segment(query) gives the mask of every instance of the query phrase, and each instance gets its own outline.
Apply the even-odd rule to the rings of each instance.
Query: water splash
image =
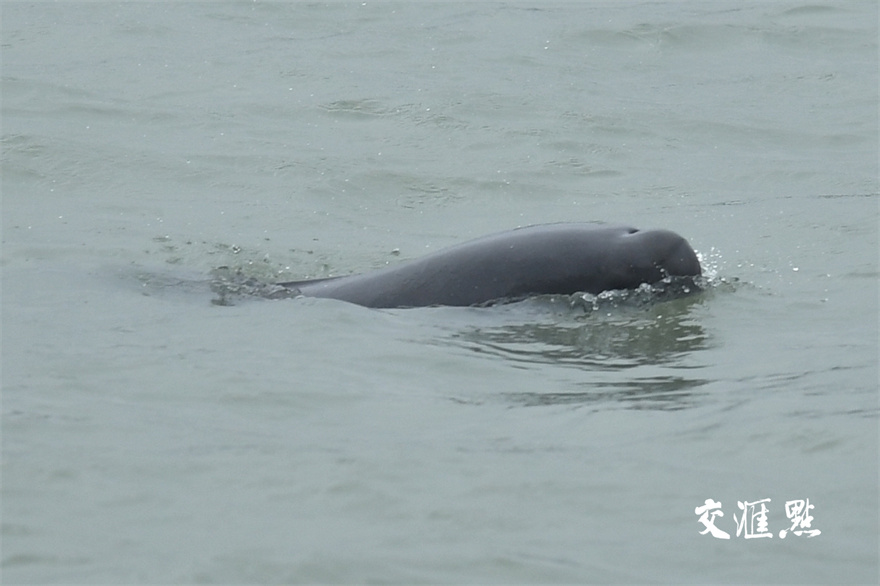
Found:
[[[236,301],[242,298],[253,297],[268,299],[287,299],[301,296],[298,290],[284,287],[275,283],[262,280],[258,277],[246,274],[241,268],[235,269],[225,266],[211,270],[211,290],[217,297],[210,302],[215,305],[228,306],[234,305]]]

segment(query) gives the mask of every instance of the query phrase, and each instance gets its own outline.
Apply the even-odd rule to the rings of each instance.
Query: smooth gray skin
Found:
[[[281,283],[307,296],[338,299],[373,308],[483,305],[495,301],[514,301],[531,295],[550,294],[599,293],[606,290],[635,288],[644,283],[653,284],[668,276],[699,276],[701,267],[694,251],[684,238],[673,232],[664,230],[640,231],[632,227],[574,223],[531,226],[472,240],[417,259],[363,274]]]

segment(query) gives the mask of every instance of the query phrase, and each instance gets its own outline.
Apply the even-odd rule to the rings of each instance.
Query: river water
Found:
[[[878,575],[878,10],[876,2],[729,2],[688,3],[76,3],[2,3],[2,580],[11,583],[410,583],[763,582],[877,583]],[[704,292],[680,299],[639,303],[543,298],[492,308],[368,309],[333,300],[217,297],[218,271],[269,282],[369,270],[515,226],[560,221],[602,221],[678,231],[699,251],[707,277]],[[724,516],[705,517],[730,539],[715,538],[696,511],[709,499]]]

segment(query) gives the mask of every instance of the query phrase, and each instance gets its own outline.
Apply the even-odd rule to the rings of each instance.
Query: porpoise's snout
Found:
[[[677,241],[672,246],[669,253],[664,260],[661,266],[671,276],[701,276],[701,267],[697,254],[686,240],[677,234],[671,233]]]
[[[665,276],[701,276],[701,267],[697,255],[686,239],[674,232],[660,229],[648,230],[641,230],[631,229],[622,237],[633,245],[634,254],[645,262],[662,271]]]

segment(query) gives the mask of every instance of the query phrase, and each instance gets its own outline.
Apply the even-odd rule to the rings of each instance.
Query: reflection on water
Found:
[[[454,337],[464,342],[474,351],[499,355],[516,364],[526,367],[535,363],[569,364],[604,370],[619,370],[642,364],[659,364],[672,361],[678,356],[705,347],[706,335],[699,323],[685,319],[668,303],[661,309],[653,309],[634,317],[626,312],[590,315],[575,323],[525,323],[473,328],[458,333]]]
[[[611,381],[583,384],[585,390],[560,393],[556,392],[508,393],[504,395],[507,400],[522,406],[569,405],[576,404],[624,403],[627,407],[639,409],[679,410],[695,405],[699,394],[696,390],[708,381],[697,378],[690,379],[678,376],[635,378],[625,381]]]
[[[535,307],[542,303],[549,310],[542,316],[533,311],[523,311],[523,317],[534,318],[529,320],[471,327],[459,330],[451,337],[476,352],[499,355],[523,368],[538,363],[568,364],[602,370],[618,370],[640,365],[656,365],[673,362],[679,357],[705,347],[708,338],[700,323],[691,316],[690,309],[703,300],[699,294],[663,302],[648,302],[635,296],[638,292],[618,292],[597,296],[578,296],[566,301],[559,297],[540,298],[524,302]],[[590,298],[583,306],[581,299]]]
[[[680,409],[692,404],[697,389],[707,383],[705,379],[687,376],[689,356],[708,347],[712,341],[692,311],[705,300],[705,292],[663,301],[653,299],[643,290],[571,298],[549,297],[523,302],[530,308],[522,313],[536,319],[474,326],[460,329],[451,336],[454,341],[474,352],[503,359],[516,369],[540,369],[547,365],[566,366],[576,369],[570,390],[560,392],[557,384],[550,385],[553,390],[505,394],[505,398],[524,406],[622,401],[635,408]],[[543,318],[531,310],[544,306]]]

